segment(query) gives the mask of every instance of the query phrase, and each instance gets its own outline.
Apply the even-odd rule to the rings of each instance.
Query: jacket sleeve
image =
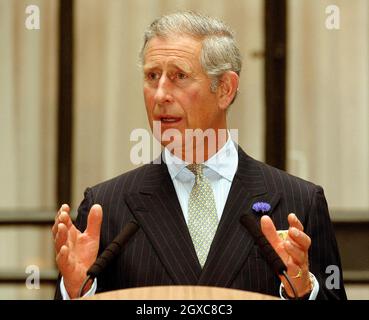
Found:
[[[343,281],[341,262],[340,256],[334,232],[333,226],[330,219],[327,202],[322,188],[317,186],[313,193],[311,205],[306,222],[305,231],[311,238],[311,246],[309,250],[309,269],[315,276],[319,283],[320,287],[317,299],[347,299]]]

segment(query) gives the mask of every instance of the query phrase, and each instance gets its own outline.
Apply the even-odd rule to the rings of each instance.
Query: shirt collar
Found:
[[[211,170],[210,174],[215,173],[228,180],[232,182],[238,166],[238,155],[236,147],[234,142],[232,141],[230,133],[228,131],[228,137],[227,141],[221,149],[215,154],[211,158],[204,162],[204,165]],[[167,148],[164,148],[164,161],[166,162],[170,176],[171,176],[172,180],[178,177],[180,173],[188,171],[189,174],[191,172],[185,167],[190,163],[187,163],[181,159],[172,154]],[[207,169],[203,172],[206,174]]]

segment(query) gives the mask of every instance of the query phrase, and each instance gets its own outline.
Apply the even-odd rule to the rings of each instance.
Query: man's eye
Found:
[[[150,72],[146,74],[147,79],[150,80],[154,81],[159,79],[160,77],[161,76],[157,73],[153,72]]]
[[[182,72],[178,72],[180,73],[177,73],[177,77],[179,80],[183,80],[188,78],[186,74]]]

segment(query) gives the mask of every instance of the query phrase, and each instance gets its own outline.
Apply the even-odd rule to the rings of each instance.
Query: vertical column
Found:
[[[65,203],[69,203],[71,199],[72,159],[73,113],[73,0],[60,0],[59,5],[59,75],[58,110],[58,139],[57,162],[57,195],[58,205]]]
[[[265,0],[265,98],[266,108],[265,119],[266,131],[265,158],[267,163],[283,170],[286,166],[286,46],[287,37],[286,24],[286,0]]]

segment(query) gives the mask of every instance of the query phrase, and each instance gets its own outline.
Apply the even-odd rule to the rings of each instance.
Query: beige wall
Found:
[[[53,208],[55,204],[55,168],[56,126],[57,42],[56,30],[57,26],[57,1],[41,0],[31,2],[39,6],[41,13],[41,30],[27,30],[24,23],[26,15],[25,10],[30,1],[14,0],[0,0],[0,144],[1,148],[0,165],[0,208]]]
[[[340,8],[341,25],[339,30],[329,30],[325,28],[325,8],[333,1],[319,0],[289,0],[289,29],[288,102],[288,169],[295,174],[318,183],[324,187],[331,208],[342,209],[359,209],[368,211],[369,205],[369,2],[365,0],[355,0],[351,1],[339,0],[333,2]]]
[[[57,1],[41,0],[24,1],[20,0],[0,0],[0,211],[25,210],[55,209],[55,185],[56,111],[57,67]],[[23,272],[26,279],[25,269],[30,265],[38,265],[41,272],[54,267],[53,246],[49,229],[34,227],[4,227],[0,227],[0,273],[13,272]],[[30,298],[35,297],[41,298],[51,296],[43,290],[29,290],[24,286],[0,285],[0,299]],[[41,12],[41,29],[29,31],[25,27],[25,9],[28,4],[38,5]]]

